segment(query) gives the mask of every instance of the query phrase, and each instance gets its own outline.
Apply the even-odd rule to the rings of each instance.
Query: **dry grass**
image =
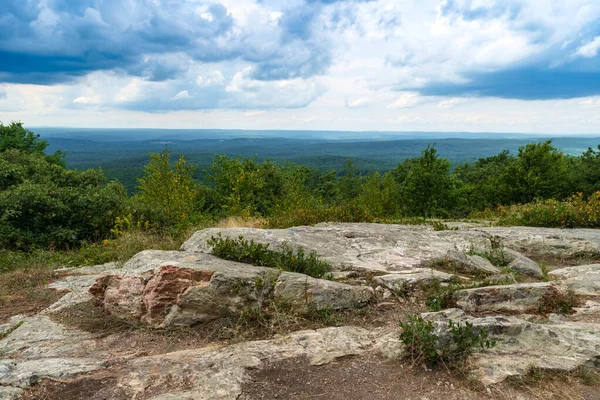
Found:
[[[600,376],[598,372],[582,367],[570,372],[555,372],[547,371],[532,365],[524,376],[515,376],[511,377],[502,385],[498,388],[498,392],[503,394],[503,399],[512,400],[522,399],[525,393],[529,399],[540,400],[577,400],[600,399]]]
[[[243,228],[266,228],[267,222],[264,218],[258,217],[248,217],[234,216],[230,216],[218,221],[215,225],[215,227],[220,228],[234,228],[238,227]]]
[[[78,249],[63,251],[41,250],[33,251],[28,253],[0,250],[0,323],[15,315],[21,314],[28,315],[37,313],[59,299],[64,293],[44,287],[57,278],[54,272],[55,268],[102,264],[110,261],[124,262],[140,251],[148,249],[171,250],[178,249],[184,239],[138,231],[130,231],[113,240],[106,240],[100,243],[86,244]]]
[[[0,274],[0,323],[4,322],[13,316],[21,314],[26,315],[34,314],[49,306],[61,297],[64,293],[58,292],[54,290],[45,288],[45,285],[54,280],[55,276],[51,268],[37,265],[29,268],[9,272]]]

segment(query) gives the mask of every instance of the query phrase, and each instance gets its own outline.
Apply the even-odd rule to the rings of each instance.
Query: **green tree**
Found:
[[[269,160],[258,163],[255,159],[241,158],[231,159],[225,156],[217,156],[211,167],[209,179],[215,186],[215,190],[222,208],[228,215],[256,215],[265,216],[269,215],[277,208],[284,194],[285,187],[284,180],[284,175],[280,167]]]
[[[126,191],[118,182],[107,182],[101,170],[76,171],[67,169],[48,160],[46,156],[37,152],[25,152],[12,148],[0,153],[0,247],[22,249],[26,250],[35,247],[46,247],[61,248],[77,245],[83,241],[93,241],[106,237],[113,226],[115,217],[121,213],[126,204]]]
[[[433,216],[442,216],[448,213],[452,206],[452,195],[455,188],[455,183],[450,174],[450,163],[447,159],[439,157],[434,146],[429,145],[422,153],[422,156],[406,163],[411,166],[407,173],[401,188],[404,209],[406,214],[412,216],[430,217]]]
[[[399,202],[399,186],[394,179],[390,172],[383,174],[376,172],[365,178],[357,198],[357,204],[367,210],[369,214],[375,217],[381,217],[394,216],[400,212]]]
[[[520,147],[518,155],[514,163],[510,165],[502,179],[504,186],[512,193],[510,203],[525,203],[540,199],[553,199],[565,198],[570,191],[571,183],[570,176],[567,169],[567,157],[552,145],[551,140],[540,143],[531,143]]]
[[[351,202],[355,200],[360,190],[362,176],[361,178],[358,168],[354,163],[352,159],[349,159],[343,170],[341,175],[338,181],[338,189],[339,197],[342,202]]]
[[[590,148],[578,159],[570,159],[571,164],[569,168],[573,171],[575,186],[575,190],[582,193],[587,196],[592,194],[597,191],[600,191],[600,144],[597,150]]]
[[[187,220],[195,209],[199,207],[197,201],[198,194],[197,185],[193,178],[195,166],[188,164],[184,156],[180,156],[173,166],[170,161],[171,153],[168,148],[160,153],[150,153],[150,163],[146,165],[144,169],[145,175],[138,179],[138,193],[134,198],[134,203],[137,211],[143,220],[153,223],[155,227],[166,227],[180,224]]]
[[[13,149],[26,153],[34,153],[42,155],[45,155],[45,150],[48,146],[48,142],[40,139],[40,135],[24,128],[22,122],[11,122],[11,124],[7,125],[0,124],[0,153]],[[48,161],[55,163],[62,163],[63,153],[58,150],[55,154],[47,156]]]

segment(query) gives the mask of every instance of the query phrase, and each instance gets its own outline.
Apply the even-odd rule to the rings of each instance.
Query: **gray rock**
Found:
[[[447,253],[445,260],[453,263],[457,271],[470,274],[481,275],[481,274],[485,275],[496,274],[500,273],[499,268],[495,267],[489,260],[477,255],[468,255],[462,252],[456,250],[452,250]]]
[[[581,294],[588,295],[596,295],[600,294],[600,264],[591,264],[587,265],[583,265],[558,269],[551,271],[548,275],[561,279],[564,284]]]
[[[111,262],[103,264],[91,266],[71,267],[67,267],[59,268],[54,271],[59,274],[64,274],[72,276],[79,275],[96,275],[110,270],[114,270],[119,268],[119,264],[116,262]]]
[[[496,237],[494,241],[523,252],[527,255],[548,254],[559,257],[567,258],[581,252],[597,252],[600,248],[600,231],[588,229],[568,230],[541,228],[518,227],[512,228],[483,227],[448,231],[434,231],[430,226],[411,226],[350,223],[327,223],[313,226],[284,229],[222,228],[212,228],[196,232],[191,238],[182,245],[182,250],[189,252],[211,252],[208,240],[219,233],[226,237],[236,238],[241,235],[247,239],[262,243],[269,244],[270,248],[276,249],[286,242],[295,247],[302,247],[308,251],[314,251],[323,259],[339,270],[355,269],[393,272],[425,267],[446,256],[448,252],[454,250],[465,253],[473,249],[484,252],[492,247],[490,239]]]
[[[544,275],[542,270],[538,264],[534,261],[525,256],[518,252],[507,248],[504,248],[503,252],[505,260],[509,262],[508,268],[516,272],[524,275],[531,276],[538,279],[543,279]]]
[[[511,273],[507,273],[509,274],[499,274],[490,276],[487,278],[492,285],[497,285],[516,284],[517,282],[515,277],[516,276]]]
[[[437,281],[440,282],[450,282],[454,276],[443,272],[431,269],[432,270],[419,269],[420,272],[410,273],[397,273],[374,277],[373,281],[377,284],[388,289],[397,294],[404,295],[416,289],[426,287]]]
[[[472,323],[475,331],[486,330],[497,345],[491,349],[473,355],[472,363],[476,368],[476,375],[482,383],[487,385],[501,382],[510,376],[518,376],[527,374],[529,367],[533,365],[545,370],[557,372],[569,372],[581,367],[598,369],[600,358],[600,324],[574,323],[562,320],[537,323],[510,316],[475,318],[469,317],[460,311],[446,310],[442,313],[428,313],[427,318],[435,322],[435,334],[447,340],[449,334],[448,319],[461,323],[468,321]]]
[[[44,358],[46,359],[29,360],[25,361],[7,360],[0,360],[0,385],[10,386],[24,388],[31,386],[47,378],[65,379],[74,377],[80,374],[94,371],[102,368],[102,363],[94,359],[80,358]]]
[[[30,360],[40,358],[58,358],[71,356],[76,353],[85,354],[95,347],[95,343],[91,334],[71,328],[66,327],[53,321],[44,315],[25,318],[20,326],[0,341],[0,352],[7,356]]]
[[[296,332],[270,340],[247,342],[225,347],[214,346],[209,348],[195,349],[136,359],[128,364],[128,373],[120,374],[119,385],[130,392],[132,396],[143,397],[146,391],[163,389],[163,393],[151,398],[155,400],[176,399],[236,399],[242,393],[242,385],[247,377],[248,370],[263,367],[265,361],[273,362],[305,355],[312,365],[321,365],[329,363],[339,358],[369,352],[381,354],[388,357],[395,357],[400,353],[402,346],[395,332],[372,331],[356,327],[340,327]],[[174,384],[173,380],[188,383],[187,390],[174,392],[165,390],[166,383]]]
[[[524,313],[538,310],[544,296],[559,290],[556,285],[549,283],[522,283],[524,284],[502,285],[460,290],[454,293],[457,305],[462,309],[469,312],[482,311],[508,311]]]
[[[10,386],[0,386],[0,400],[16,400],[20,399],[22,394],[23,394],[23,390],[19,388]]]
[[[330,308],[334,310],[356,308],[364,305],[373,298],[374,292],[372,288],[364,286],[354,286],[326,280],[313,278],[302,274],[287,272],[282,272],[278,279],[274,290],[275,302],[281,302],[287,305],[291,305],[295,310],[304,311],[325,309]]]

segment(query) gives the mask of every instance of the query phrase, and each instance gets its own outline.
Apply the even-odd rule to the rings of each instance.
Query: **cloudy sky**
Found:
[[[32,126],[283,129],[580,133],[600,133],[600,3],[596,0],[281,0],[83,0],[3,0],[0,9],[0,121],[20,120]]]

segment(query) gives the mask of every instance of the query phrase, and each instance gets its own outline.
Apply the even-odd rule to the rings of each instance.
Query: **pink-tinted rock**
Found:
[[[104,293],[103,300],[104,307],[106,311],[112,314],[138,319],[143,315],[144,311],[142,300],[142,296],[145,285],[144,279],[140,277],[122,277],[114,276],[108,284]]]
[[[169,265],[163,265],[147,284],[143,292],[143,303],[145,307],[144,321],[150,322],[158,318],[162,320],[168,312],[172,306],[179,303],[181,295],[190,287],[207,287],[215,271],[201,270],[197,270]]]

